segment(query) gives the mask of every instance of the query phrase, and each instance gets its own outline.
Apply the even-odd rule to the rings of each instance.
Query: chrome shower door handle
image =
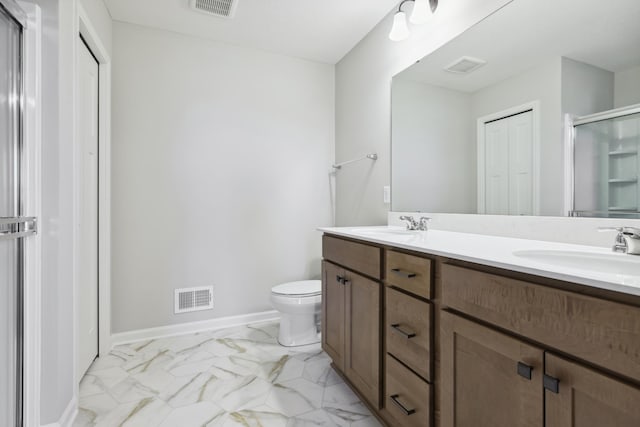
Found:
[[[37,233],[37,221],[35,217],[0,217],[0,240],[7,240],[30,236]]]

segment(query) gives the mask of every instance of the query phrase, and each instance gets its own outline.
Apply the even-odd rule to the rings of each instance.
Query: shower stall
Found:
[[[574,210],[570,213],[574,216],[591,216],[615,218],[640,218],[640,104],[574,119]]]

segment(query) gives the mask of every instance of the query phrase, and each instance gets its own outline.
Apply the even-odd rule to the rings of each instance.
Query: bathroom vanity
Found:
[[[323,347],[333,360],[333,365],[370,407],[388,426],[484,426],[637,427],[640,423],[640,259],[591,247],[432,230],[425,232],[411,232],[389,227],[373,228],[325,228],[323,239]]]

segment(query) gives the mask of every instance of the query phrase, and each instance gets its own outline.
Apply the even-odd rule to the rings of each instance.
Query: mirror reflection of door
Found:
[[[484,150],[484,180],[485,186],[484,193],[477,196],[484,197],[484,213],[489,214],[520,215],[533,215],[533,114],[531,110],[522,113],[489,122],[484,123],[484,133],[485,137]]]

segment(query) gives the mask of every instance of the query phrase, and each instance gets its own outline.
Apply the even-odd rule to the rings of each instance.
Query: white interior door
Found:
[[[485,123],[485,213],[490,214],[509,214],[509,209],[509,127],[506,119]]]
[[[484,149],[485,173],[484,180],[485,184],[484,191],[484,214],[533,215],[533,111],[518,114],[484,124]]]
[[[529,111],[508,118],[509,126],[509,215],[533,215],[533,176],[532,172],[533,166],[533,128],[532,119],[533,113]]]
[[[77,289],[78,337],[78,378],[82,377],[98,354],[98,128],[99,124],[98,119],[98,63],[84,42],[78,37],[78,111],[77,132],[80,148],[80,213],[79,224],[80,242],[79,255],[79,281]]]

